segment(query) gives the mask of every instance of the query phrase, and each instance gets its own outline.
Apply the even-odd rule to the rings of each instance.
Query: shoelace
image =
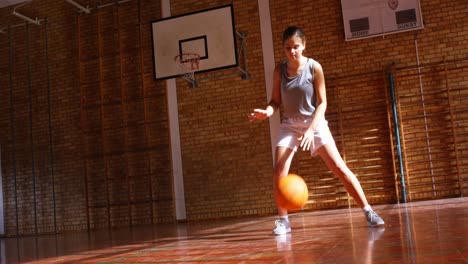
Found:
[[[373,219],[379,216],[373,211],[369,211],[368,214],[368,218],[370,222],[372,222],[375,220]]]
[[[281,225],[281,226],[285,227],[285,224],[283,220],[279,219],[277,220],[275,220],[275,226]]]

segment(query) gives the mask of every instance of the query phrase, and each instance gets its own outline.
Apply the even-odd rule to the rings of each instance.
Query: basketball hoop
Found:
[[[194,72],[199,69],[199,65],[200,57],[198,54],[194,53],[184,53],[177,55],[174,57],[174,61],[178,64],[179,67],[181,72],[179,75],[183,78],[192,83],[192,85],[195,85],[196,83],[195,79]]]

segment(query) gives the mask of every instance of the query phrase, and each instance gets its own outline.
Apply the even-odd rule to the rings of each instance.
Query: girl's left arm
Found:
[[[314,133],[317,129],[319,122],[324,119],[325,113],[327,106],[325,83],[324,77],[323,70],[320,64],[316,61],[314,68],[314,84],[315,92],[317,103],[313,118],[311,123],[309,127],[305,132],[298,140],[301,140],[300,147],[304,150],[309,150],[310,147],[315,148]]]
[[[324,119],[327,106],[326,90],[325,85],[325,80],[323,70],[321,65],[316,61],[314,68],[314,83],[317,105],[315,110],[314,117],[311,123],[311,129],[316,130],[320,120]]]

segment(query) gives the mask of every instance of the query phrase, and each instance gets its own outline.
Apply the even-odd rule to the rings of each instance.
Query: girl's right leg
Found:
[[[275,155],[274,178],[274,190],[275,202],[279,194],[278,190],[278,186],[279,180],[283,177],[287,176],[293,158],[295,153],[292,149],[284,147],[277,147]],[[288,213],[286,209],[281,207],[277,205],[278,214],[280,219],[275,222],[275,227],[272,234],[279,235],[285,234],[291,232],[291,230],[288,218]]]

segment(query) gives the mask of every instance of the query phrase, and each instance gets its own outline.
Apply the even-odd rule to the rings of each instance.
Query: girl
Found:
[[[248,117],[250,121],[263,120],[273,115],[281,105],[283,106],[282,119],[279,132],[278,142],[276,147],[274,173],[274,186],[275,198],[278,194],[277,186],[279,179],[287,175],[293,158],[298,148],[310,152],[312,156],[320,156],[329,168],[343,183],[346,189],[357,203],[363,210],[369,226],[384,225],[384,220],[374,212],[367,201],[361,186],[357,178],[350,170],[342,159],[331,134],[325,116],[327,104],[324,75],[321,65],[312,59],[302,55],[306,45],[306,38],[302,29],[294,26],[287,28],[283,34],[283,48],[287,59],[277,65],[274,72],[274,84],[271,100],[265,109],[254,109]],[[287,210],[278,206],[279,220],[276,220],[273,234],[280,235],[292,232],[291,231]]]

